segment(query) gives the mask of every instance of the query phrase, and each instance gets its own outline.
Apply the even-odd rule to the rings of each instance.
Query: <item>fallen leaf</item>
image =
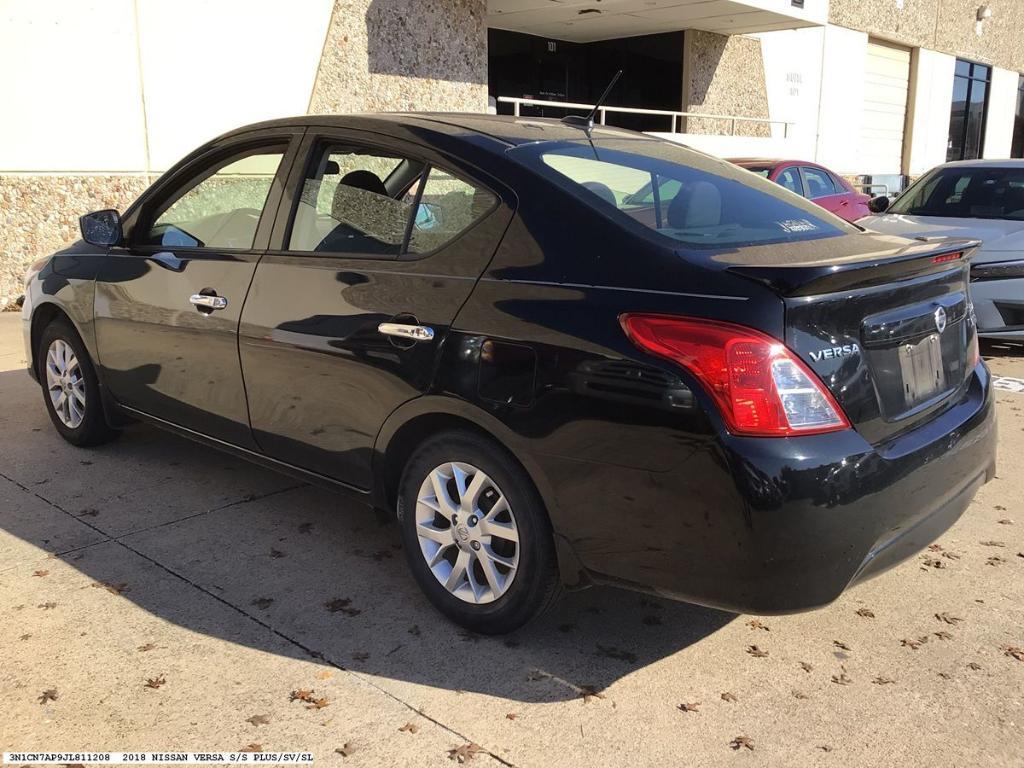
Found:
[[[770,631],[770,627],[764,624],[760,621],[756,619],[753,619],[747,622],[747,624],[750,628],[757,630],[758,629],[766,631]]]
[[[515,713],[508,713],[505,715],[506,719],[511,720],[513,721],[517,719],[518,715]]]
[[[351,742],[346,742],[342,747],[334,749],[335,753],[339,754],[343,757],[347,757],[351,755],[355,750],[355,745]]]
[[[952,634],[946,631],[939,631],[933,633],[934,636],[942,640],[950,640],[953,638]]]
[[[324,603],[324,608],[333,613],[342,612],[349,616],[355,616],[360,614],[361,610],[350,607],[351,603],[351,599],[345,598],[335,598]]]
[[[326,680],[332,678],[334,673],[329,669],[325,669],[318,672],[315,676],[318,680]]]
[[[961,556],[951,551],[946,551],[942,553],[942,557],[953,560],[959,560]]]
[[[407,630],[410,635],[416,636],[420,636],[421,632],[418,625],[414,625]]]
[[[977,671],[982,669],[981,665],[976,662],[971,662],[966,665],[966,666],[971,669]]]
[[[798,663],[804,671],[808,673],[812,672],[814,667],[810,664],[802,661]]]
[[[743,748],[750,750],[754,750],[754,742],[748,737],[743,735],[739,735],[732,740],[729,745],[735,752]]]
[[[459,629],[457,632],[464,642],[471,642],[478,643],[481,639],[480,635],[467,629]]]
[[[97,509],[91,508],[80,510],[77,514],[77,516],[89,516],[94,517],[98,516],[99,512]]]
[[[950,673],[944,672],[940,672],[939,671],[938,676],[943,679],[948,680],[952,679],[952,675]]]
[[[587,685],[579,686],[579,695],[583,698],[584,703],[588,703],[593,699],[606,699],[605,695],[592,686]]]
[[[935,558],[929,558],[925,557],[923,561],[923,564],[926,568],[929,567],[937,569],[942,569],[946,567],[944,563],[940,560]]]
[[[824,752],[829,752],[833,751],[833,747],[829,745],[820,745],[816,748]]]
[[[448,758],[461,764],[473,759],[476,755],[483,751],[482,747],[474,742],[470,742],[448,751]]]
[[[270,607],[273,603],[275,599],[264,597],[260,597],[262,598],[257,598],[252,601],[251,604],[261,610],[265,610]]]
[[[38,608],[45,610],[53,609],[57,606],[57,602],[47,602],[37,605],[37,609]]]
[[[723,692],[720,697],[723,701],[730,702],[737,702],[737,697],[730,692]]]
[[[39,704],[45,704],[51,701],[55,701],[60,697],[56,688],[44,690],[41,694],[38,699]]]
[[[929,550],[935,552],[939,552],[943,551],[944,547],[937,543],[933,543],[926,548]]]
[[[270,716],[263,714],[258,714],[250,717],[245,720],[255,726],[265,725],[269,724],[270,720]]]
[[[1019,661],[1024,661],[1024,649],[1014,646],[1010,646],[1002,646],[1001,649],[1007,657],[1011,657]]]
[[[990,556],[986,561],[986,565],[993,566],[997,566],[1007,561],[999,556]]]
[[[876,676],[871,682],[878,685],[895,684],[895,680],[894,679],[882,676]]]
[[[356,651],[352,653],[352,659],[358,662],[364,662],[370,658],[370,653],[363,651]]]
[[[156,648],[155,644],[151,643],[145,643],[137,648],[137,651],[142,652],[146,652],[152,650]]]
[[[759,648],[757,645],[749,645],[745,651],[750,655],[759,658],[767,657],[769,654],[769,652]]]
[[[947,612],[943,612],[941,613],[936,613],[935,618],[941,621],[951,625],[955,625],[964,620],[959,617],[952,616]]]
[[[311,689],[298,689],[292,691],[289,695],[289,702],[300,701],[309,703],[315,700],[315,691]]]
[[[157,689],[166,683],[166,679],[164,675],[161,674],[153,678],[148,678],[145,683],[145,687],[152,689]]]
[[[845,672],[838,675],[833,675],[831,679],[833,683],[841,685],[848,685],[852,683],[852,679],[847,676]]]
[[[997,520],[998,524],[1005,525],[1014,525],[1013,520],[1004,518],[1004,519]]]
[[[855,613],[859,616],[866,618],[875,618],[875,614],[870,609],[866,608],[859,608]]]
[[[983,546],[994,547],[1005,547],[1006,545],[1003,541],[990,540],[982,541],[979,543]]]
[[[278,550],[272,547],[268,555],[272,558],[277,559],[286,557],[286,554],[282,551]]]
[[[806,694],[801,691],[795,689],[791,691],[793,696],[798,699],[805,700],[809,698]]]
[[[33,636],[29,633],[25,633],[27,634],[23,634],[18,638],[22,641],[25,641],[31,638]]]
[[[597,644],[597,655],[622,661],[633,663],[637,661],[637,655],[629,651],[619,649],[615,647],[610,647]]]
[[[413,734],[417,733],[419,730],[419,726],[411,722],[408,722],[404,725],[397,729],[401,732],[405,732]]]
[[[692,703],[680,703],[677,707],[680,711],[685,713],[694,712],[699,712],[700,702],[696,702]]]
[[[257,743],[251,743],[246,746],[240,749],[239,752],[262,752],[263,748],[261,744]]]
[[[850,651],[851,649],[850,647],[841,641],[833,640],[833,645],[838,648],[845,651]]]
[[[122,583],[116,584],[104,582],[94,582],[91,586],[95,588],[103,588],[115,595],[120,595],[130,590],[128,583]]]
[[[33,574],[34,577],[44,577],[48,575],[49,574],[49,570],[36,570]]]
[[[312,709],[319,710],[329,705],[329,700],[325,697],[320,697],[312,700],[306,707],[306,709]]]

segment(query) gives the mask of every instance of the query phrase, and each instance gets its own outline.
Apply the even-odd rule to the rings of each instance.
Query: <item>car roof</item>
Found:
[[[963,167],[992,168],[1024,168],[1024,159],[1019,158],[1013,159],[1008,158],[1006,159],[979,159],[954,161],[942,164],[936,167],[950,167],[954,168]]]
[[[749,165],[762,165],[775,167],[780,165],[793,164],[820,168],[828,170],[826,167],[813,161],[794,159],[766,158],[759,157],[742,157],[738,158],[728,158],[728,162],[742,166]]]
[[[586,139],[583,129],[567,125],[556,119],[470,113],[424,112],[382,112],[377,113],[305,115],[268,121],[242,127],[228,133],[224,137],[257,129],[283,127],[325,126],[360,129],[385,129],[389,127],[413,127],[433,129],[439,133],[451,133],[455,130],[470,132],[491,137],[510,147],[542,141],[569,141]],[[596,125],[590,134],[594,137],[643,139],[653,141],[663,141],[654,137],[624,129]]]

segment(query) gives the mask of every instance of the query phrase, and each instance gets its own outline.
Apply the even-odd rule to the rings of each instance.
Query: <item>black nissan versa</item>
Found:
[[[122,215],[105,210],[82,217],[83,240],[32,266],[27,277],[24,329],[31,367],[56,430],[73,445],[96,445],[133,420],[147,421],[312,481],[330,484],[398,517],[412,573],[431,601],[450,618],[477,631],[509,632],[551,603],[562,588],[612,582],[738,612],[771,613],[811,609],[922,548],[957,520],[980,485],[993,476],[996,432],[988,369],[980,361],[967,279],[973,241],[914,241],[862,231],[783,188],[718,159],[642,134],[556,122],[471,115],[396,115],[294,118],[242,128],[214,140],[173,167]]]

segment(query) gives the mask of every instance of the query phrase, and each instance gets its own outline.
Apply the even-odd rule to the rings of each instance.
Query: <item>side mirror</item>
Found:
[[[80,227],[83,238],[89,244],[101,247],[110,247],[118,245],[123,238],[121,219],[119,212],[113,209],[107,209],[88,213],[80,218]]]
[[[884,195],[872,198],[869,202],[868,205],[869,210],[873,213],[884,213],[889,207],[891,202],[889,197]]]

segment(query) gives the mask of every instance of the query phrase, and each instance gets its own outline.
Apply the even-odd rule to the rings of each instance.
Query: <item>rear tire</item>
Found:
[[[514,631],[550,607],[562,592],[550,524],[546,511],[528,475],[503,448],[475,433],[459,430],[445,431],[425,441],[408,460],[399,485],[398,511],[406,555],[414,577],[431,602],[451,620],[477,633],[498,634]]]
[[[114,439],[119,433],[108,425],[105,419],[98,380],[91,360],[77,332],[65,319],[55,319],[43,330],[36,356],[39,377],[46,409],[58,433],[71,444],[81,447],[98,445]]]

